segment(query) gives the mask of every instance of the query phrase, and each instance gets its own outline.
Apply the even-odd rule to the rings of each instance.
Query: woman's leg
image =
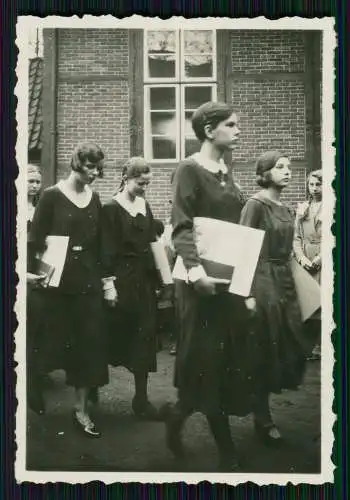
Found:
[[[76,402],[75,407],[76,411],[81,414],[86,416],[87,414],[87,403],[88,389],[86,388],[76,388],[75,391]]]
[[[158,412],[156,408],[149,402],[148,397],[148,375],[149,375],[147,371],[138,370],[134,372],[135,390],[135,395],[132,402],[132,407],[135,414],[140,418],[151,420],[158,420]]]
[[[162,407],[160,411],[161,418],[166,422],[166,443],[168,448],[176,458],[183,458],[185,452],[182,441],[182,436],[181,436],[183,428],[187,419],[191,414],[193,410],[189,407],[185,406],[178,400],[174,405],[170,404],[167,404]]]
[[[218,449],[220,460],[220,470],[233,471],[238,469],[239,465],[235,446],[231,435],[228,416],[222,413],[216,413],[218,414],[207,415],[207,419]]]
[[[283,439],[278,429],[274,423],[271,414],[269,400],[269,393],[262,390],[256,395],[254,410],[254,420],[255,430],[260,439],[269,445],[278,444]]]
[[[135,400],[139,401],[141,405],[142,404],[146,404],[148,400],[147,388],[148,384],[148,372],[146,371],[137,371],[134,373],[135,391]]]
[[[88,398],[89,390],[86,388],[75,388],[75,395],[76,401],[75,406],[74,419],[78,426],[83,431],[85,435],[92,437],[100,437],[100,433],[97,429],[94,423],[91,419],[88,413]]]

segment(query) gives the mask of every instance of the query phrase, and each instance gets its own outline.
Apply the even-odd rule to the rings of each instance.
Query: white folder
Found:
[[[235,294],[245,297],[249,296],[262,246],[265,233],[263,230],[256,229],[241,225],[215,219],[200,217],[194,218],[194,233],[198,254],[201,260],[221,264],[225,266],[231,266],[232,272],[229,281],[219,277],[211,276],[212,280],[217,283],[228,281],[229,285],[229,292]],[[173,278],[188,281],[188,274],[183,263],[182,258],[178,256],[174,267],[173,274]]]

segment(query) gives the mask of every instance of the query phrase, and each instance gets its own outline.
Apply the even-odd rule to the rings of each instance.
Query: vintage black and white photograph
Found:
[[[334,126],[334,52],[336,44],[333,19],[197,19],[115,18],[111,16],[72,18],[19,16],[17,26],[17,148],[17,231],[19,283],[15,310],[19,325],[15,336],[17,369],[16,481],[85,483],[94,480],[112,482],[211,482],[272,484],[333,482],[333,351],[331,336],[333,329],[333,223],[335,196],[331,185],[335,175]]]

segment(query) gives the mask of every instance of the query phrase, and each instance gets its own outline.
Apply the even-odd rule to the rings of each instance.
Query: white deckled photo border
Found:
[[[16,71],[17,79],[15,94],[18,100],[16,109],[17,131],[16,158],[19,168],[19,174],[16,181],[18,214],[17,219],[17,237],[18,257],[16,268],[19,279],[15,309],[19,325],[15,334],[15,355],[17,379],[16,446],[15,473],[17,482],[45,483],[50,482],[83,483],[94,481],[102,481],[106,484],[118,482],[167,483],[179,481],[194,484],[205,481],[235,485],[250,481],[258,485],[276,484],[280,485],[305,483],[310,484],[322,484],[333,481],[334,464],[331,459],[334,440],[333,427],[336,417],[332,410],[334,395],[333,379],[334,351],[330,336],[335,327],[333,316],[334,272],[332,254],[335,243],[331,228],[334,221],[336,195],[331,185],[336,176],[335,162],[335,121],[333,105],[335,94],[335,80],[334,53],[336,46],[335,22],[333,18],[309,19],[294,17],[270,21],[262,17],[251,19],[208,18],[186,19],[178,16],[167,20],[137,16],[119,19],[110,15],[97,17],[86,15],[82,18],[75,16],[70,17],[49,16],[42,18],[31,16],[19,16],[17,21],[16,42],[19,51]],[[323,173],[323,187],[322,284],[322,350],[321,375],[321,474],[264,474],[250,473],[228,474],[220,473],[202,474],[177,473],[101,472],[34,471],[26,469],[27,412],[26,404],[26,213],[28,122],[28,69],[29,51],[28,40],[29,32],[36,28],[99,28],[147,29],[151,28],[209,27],[213,29],[236,29],[319,30],[323,31],[322,64],[322,111],[321,150]]]

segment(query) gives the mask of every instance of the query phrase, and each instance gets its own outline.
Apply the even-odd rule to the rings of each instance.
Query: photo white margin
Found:
[[[332,188],[332,183],[335,177],[335,148],[331,145],[335,140],[335,118],[332,106],[335,98],[335,80],[334,51],[336,47],[335,19],[330,17],[307,19],[296,17],[286,17],[272,21],[262,17],[250,19],[210,18],[186,19],[182,17],[174,17],[165,21],[158,18],[148,18],[135,15],[122,19],[109,15],[97,17],[85,14],[84,18],[51,16],[44,18],[29,16],[18,16],[16,30],[16,45],[19,50],[16,73],[18,79],[15,89],[15,94],[18,100],[16,112],[17,130],[16,158],[19,169],[19,175],[16,181],[17,195],[17,237],[18,257],[16,268],[19,279],[15,309],[19,326],[15,334],[16,349],[15,354],[17,381],[16,393],[18,404],[16,415],[16,443],[15,476],[18,483],[26,481],[35,483],[62,482],[74,484],[101,481],[106,484],[135,482],[150,483],[184,482],[194,484],[204,481],[234,485],[250,482],[260,485],[275,484],[279,485],[307,483],[314,484],[334,483],[334,466],[331,457],[334,440],[333,427],[336,417],[332,410],[334,395],[333,379],[334,351],[331,341],[331,334],[334,330],[333,311],[334,274],[332,252],[336,242],[331,230],[335,213],[335,194]],[[151,22],[154,29],[167,27],[172,28],[211,27],[219,29],[242,29],[323,30],[322,83],[322,132],[323,202],[322,283],[326,284],[322,289],[322,351],[321,374],[321,474],[269,474],[247,473],[234,474],[214,473],[131,473],[103,472],[30,471],[26,469],[26,399],[25,395],[26,379],[26,236],[26,194],[28,127],[28,30],[35,28],[149,28]]]

